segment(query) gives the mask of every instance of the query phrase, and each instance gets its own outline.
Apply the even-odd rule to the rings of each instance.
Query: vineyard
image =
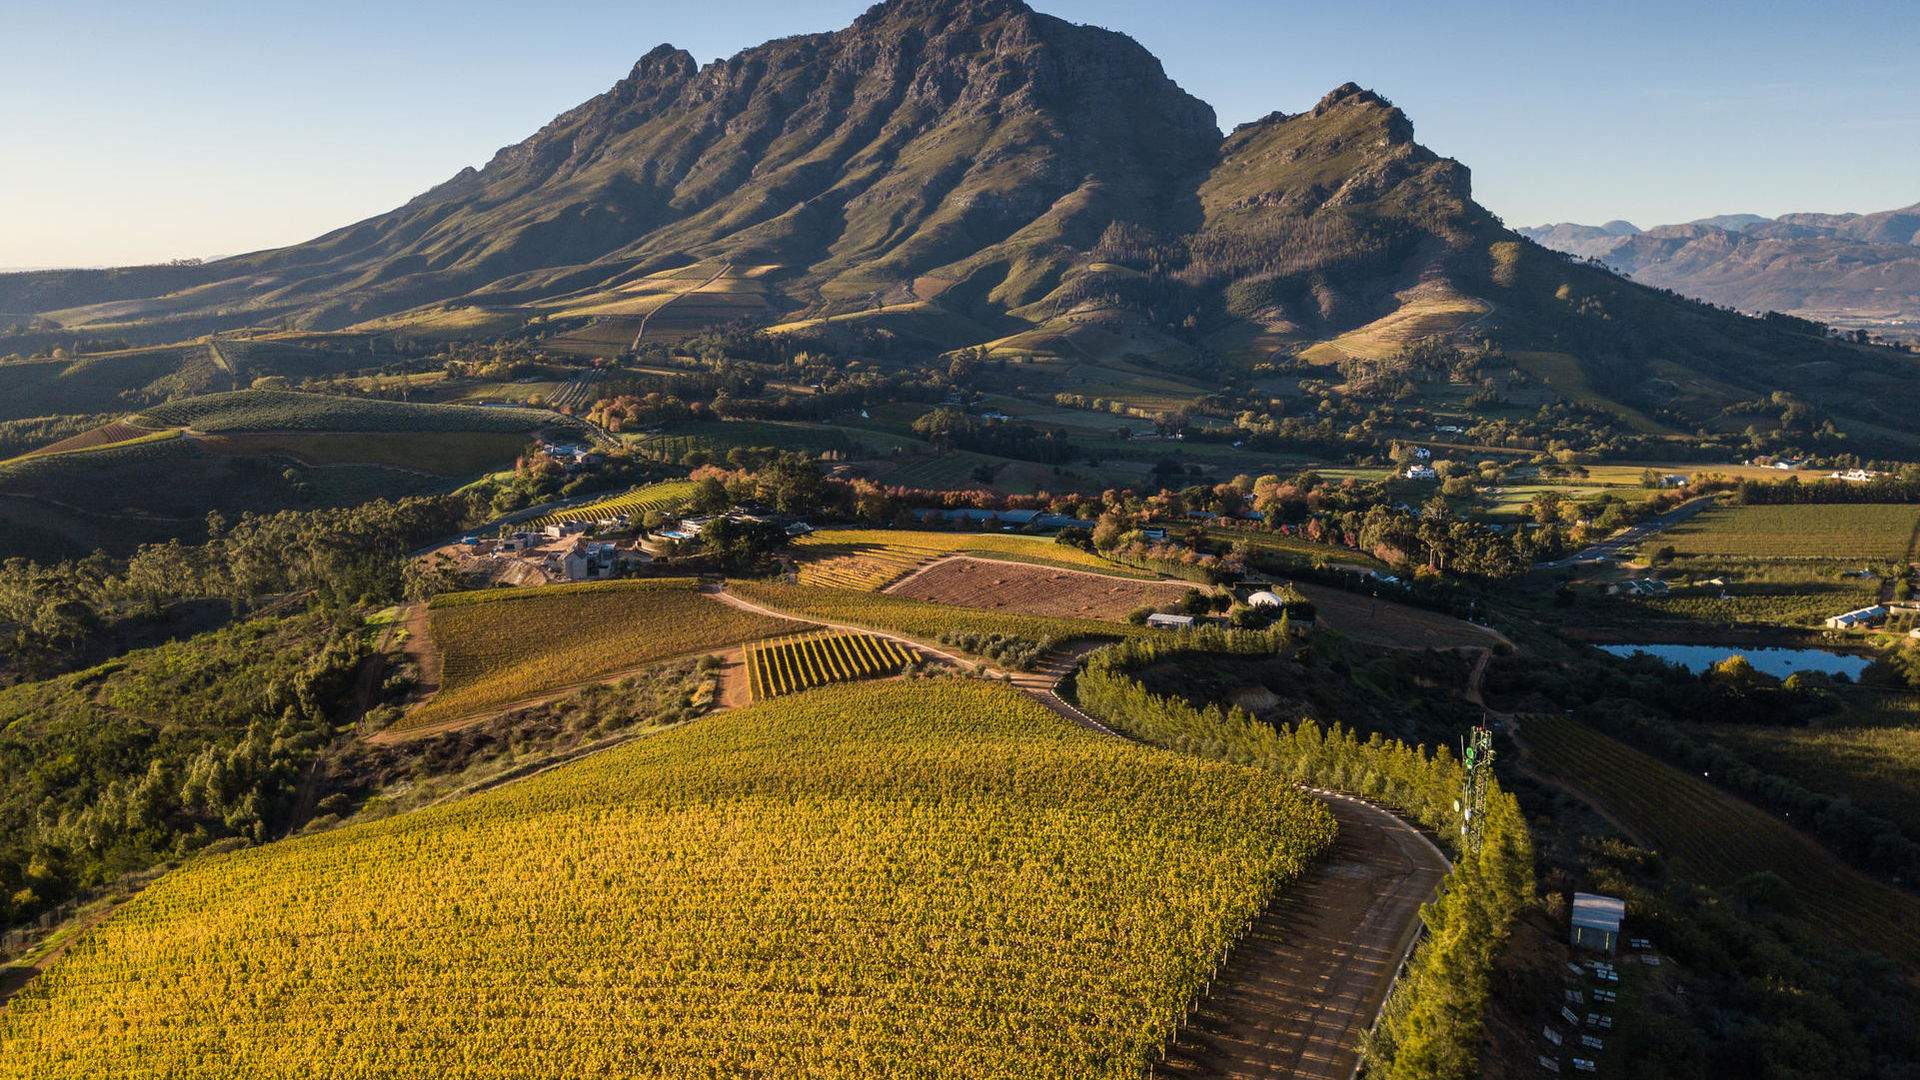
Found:
[[[805,624],[746,612],[702,597],[693,581],[617,582],[444,594],[431,604],[432,638],[443,657],[440,690],[395,726],[402,729],[454,720],[663,659],[803,629]]]
[[[624,515],[638,516],[654,509],[670,510],[685,504],[695,492],[697,486],[689,481],[670,481],[630,490],[620,495],[566,508],[514,527],[536,530],[570,521],[592,522]]]
[[[114,422],[33,451],[26,456],[44,456],[84,450],[92,450],[144,440],[157,440],[176,437],[181,433],[176,430],[155,431],[123,421]]]
[[[1697,729],[1707,742],[1727,747],[1758,768],[1799,782],[1812,790],[1843,794],[1860,807],[1894,820],[1913,835],[1920,835],[1920,726],[1916,726],[1920,701],[1903,695],[1888,695],[1888,702],[1873,714],[1874,723],[1855,726],[1785,727],[1752,724],[1722,723]]]
[[[814,587],[750,582],[730,582],[728,590],[750,601],[803,618],[868,627],[929,641],[939,640],[942,635],[974,635],[985,638],[996,634],[1038,642],[1044,650],[1075,639],[1140,636],[1155,633],[1138,627],[1089,619],[999,613],[906,599],[883,594]]]
[[[939,559],[958,554],[1094,571],[1122,577],[1145,579],[1152,576],[1116,566],[1097,556],[1040,538],[992,533],[955,533],[890,530],[833,530],[814,533],[794,543],[801,584],[832,588],[878,591]]]
[[[758,701],[831,683],[846,682],[894,674],[920,657],[914,649],[874,635],[829,632],[749,645],[746,651],[752,699]]]
[[[1920,506],[1860,504],[1856,505],[1773,505],[1712,508],[1668,531],[1657,543],[1671,546],[1682,556],[1776,559],[1780,558],[1871,561],[1905,560],[1920,522]]]
[[[313,1075],[316,1061],[330,1077],[775,1077],[1126,1080],[1141,1076],[1238,935],[1335,837],[1330,814],[1263,772],[1175,755],[1084,732],[1004,687],[947,680],[850,686],[759,704],[658,735],[487,794],[397,817],[197,861],[163,878],[86,937],[0,1014],[0,1077],[189,1076],[204,1080]]]
[[[1855,873],[1826,850],[1772,816],[1713,787],[1707,780],[1685,773],[1575,721],[1552,715],[1527,716],[1520,730],[1534,768],[1577,785],[1623,825],[1707,884],[1725,887],[1754,872],[1773,871],[1788,881],[1807,921],[1840,939],[1890,954],[1908,965],[1920,960],[1920,901]]]
[[[890,487],[937,491],[985,487],[975,476],[977,470],[997,471],[1008,463],[1007,459],[968,451],[951,451],[946,453],[919,455],[901,459],[893,470],[881,477],[881,482]]]
[[[830,454],[848,451],[850,445],[845,433],[837,429],[791,425],[762,421],[728,421],[694,425],[659,434],[632,436],[628,441],[638,457],[677,464],[690,453],[704,452],[722,461],[731,449],[738,447],[802,452],[811,455]]]
[[[151,427],[186,427],[209,433],[257,431],[336,431],[403,432],[434,431],[527,432],[560,422],[557,414],[532,409],[420,404],[294,392],[249,390],[174,401],[151,408],[135,420]]]
[[[350,463],[379,464],[413,469],[445,476],[467,476],[511,463],[527,444],[527,436],[509,432],[359,432],[351,433],[247,433],[206,436],[199,441],[208,449],[223,454],[290,457],[309,465],[324,465]]]

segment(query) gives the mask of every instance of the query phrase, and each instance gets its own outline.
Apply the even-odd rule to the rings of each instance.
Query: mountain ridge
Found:
[[[1209,378],[1271,362],[1322,368],[1390,361],[1427,339],[1510,353],[1542,379],[1577,370],[1577,395],[1655,430],[1688,431],[1740,398],[1819,390],[1808,365],[1864,361],[1785,325],[1754,322],[1642,287],[1530,243],[1473,200],[1470,168],[1420,145],[1411,118],[1380,93],[1346,82],[1300,113],[1276,112],[1222,135],[1213,108],[1178,86],[1148,49],[1124,35],[1043,15],[1018,0],[888,0],[841,30],[777,39],[703,66],[671,44],[652,48],[606,90],[395,209],[294,246],[193,266],[0,276],[0,308],[18,317],[16,343],[100,338],[170,342],[241,327],[453,336],[529,335],[575,355],[608,356],[726,323],[818,331],[866,328],[928,360],[963,349],[1157,365]],[[1857,406],[1877,424],[1899,404],[1878,367]]]
[[[1850,328],[1868,328],[1901,336],[1920,336],[1920,203],[1902,208],[1867,214],[1790,213],[1771,218],[1748,214],[1724,215],[1679,225],[1664,225],[1631,234],[1610,234],[1601,228],[1565,223],[1517,230],[1537,242],[1578,257],[1594,259],[1646,283],[1747,312],[1778,311]]]

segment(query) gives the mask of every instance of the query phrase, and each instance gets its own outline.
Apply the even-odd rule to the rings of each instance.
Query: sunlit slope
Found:
[[[943,679],[818,690],[727,714],[462,803],[198,863],[153,885],[0,1014],[0,1076],[385,1077],[1137,1077],[1221,949],[1333,834],[1330,816],[1264,775],[1112,740],[1075,728],[1008,688]]]

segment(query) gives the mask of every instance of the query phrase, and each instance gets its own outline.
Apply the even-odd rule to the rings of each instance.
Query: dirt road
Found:
[[[1186,1078],[1316,1078],[1350,1080],[1357,1068],[1360,1039],[1371,1026],[1419,925],[1418,913],[1448,871],[1448,863],[1433,843],[1382,809],[1338,795],[1322,795],[1340,826],[1335,849],[1304,878],[1285,889],[1233,952],[1222,977],[1179,1035],[1155,1076]]]

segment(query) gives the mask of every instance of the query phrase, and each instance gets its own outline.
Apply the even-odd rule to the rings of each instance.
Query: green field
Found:
[[[1654,544],[1672,546],[1679,555],[1697,557],[1893,561],[1906,559],[1920,524],[1920,505],[1819,505],[1714,507],[1667,531]]]
[[[433,431],[526,432],[561,421],[556,414],[530,409],[418,404],[307,393],[250,390],[174,401],[148,409],[134,421],[148,427],[189,427],[202,432],[317,431],[402,432]]]
[[[1787,879],[1807,921],[1837,938],[1887,953],[1908,966],[1920,961],[1920,901],[1851,870],[1823,848],[1774,817],[1713,787],[1705,780],[1680,771],[1581,724],[1559,716],[1525,716],[1519,730],[1534,768],[1578,786],[1628,829],[1677,862],[1690,875],[1710,885],[1726,888],[1752,872],[1772,871]]]
[[[448,594],[435,598],[431,612],[433,644],[443,657],[439,692],[395,726],[403,728],[419,727],[468,717],[562,688],[668,658],[805,629],[806,624],[752,614],[701,596],[690,579],[657,582],[627,581]]]
[[[780,699],[659,734],[490,793],[390,819],[201,860],[165,877],[103,924],[0,1014],[0,1078],[176,1076],[207,1079],[326,1076],[683,1078],[772,1077],[1130,1080],[1142,1074],[1228,947],[1335,836],[1330,814],[1269,775],[1104,738],[1067,723],[1011,689],[942,679],[852,686]]]

